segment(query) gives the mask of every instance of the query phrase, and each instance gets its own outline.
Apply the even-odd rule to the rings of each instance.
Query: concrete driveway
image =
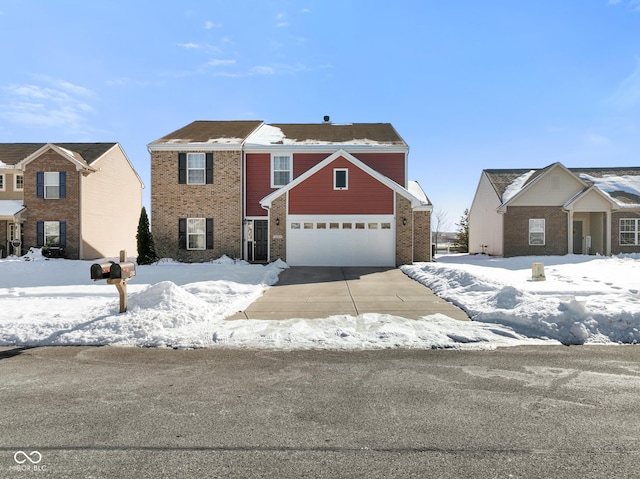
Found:
[[[356,316],[365,313],[381,313],[413,319],[417,319],[423,316],[440,313],[458,320],[469,320],[467,314],[459,308],[437,296],[428,288],[410,278],[396,268],[349,267],[293,267],[282,272],[278,283],[270,288],[244,311],[239,312],[227,319],[286,319],[303,318],[312,319],[344,314]]]

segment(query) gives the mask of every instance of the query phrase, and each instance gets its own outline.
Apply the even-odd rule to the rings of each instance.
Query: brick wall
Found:
[[[241,151],[214,151],[214,165],[213,184],[201,185],[178,184],[178,151],[164,152],[153,151],[151,155],[151,228],[159,254],[188,262],[207,261],[217,258],[224,254],[232,258],[241,258],[241,219]],[[178,218],[213,218],[214,226],[214,249],[200,251],[180,250],[178,246]]]
[[[287,194],[283,194],[272,202],[272,205],[270,211],[270,235],[269,239],[270,255],[270,260],[273,261],[280,259],[286,262],[286,241],[287,223],[286,206]],[[279,219],[279,225],[276,225],[276,220]]]
[[[431,261],[431,243],[430,239],[431,233],[431,227],[430,223],[431,215],[431,211],[417,211],[413,213],[414,223],[414,228],[413,239],[414,243],[413,252],[413,262],[426,262]]]
[[[48,151],[26,165],[24,175],[24,204],[27,208],[27,220],[23,226],[24,238],[23,250],[37,246],[37,239],[36,222],[41,221],[66,221],[66,257],[72,259],[79,259],[80,237],[80,226],[79,173],[71,162],[52,150]],[[37,171],[50,172],[66,171],[66,198],[52,199],[37,198],[36,187],[36,175]]]
[[[567,213],[563,211],[561,207],[541,207],[509,206],[504,216],[503,222],[504,228],[504,249],[503,253],[504,257],[535,255],[563,255],[568,253],[568,246]],[[529,219],[545,219],[545,245],[529,245]]]
[[[410,201],[396,192],[396,265],[411,264],[413,260],[413,239],[412,235],[413,227],[413,210],[412,212]],[[403,219],[406,219],[406,225],[403,225]]]
[[[620,245],[620,236],[619,238],[620,222],[620,218],[640,218],[640,212],[618,212],[612,214],[611,237],[611,251],[612,255],[623,253],[633,253],[640,252],[640,246],[636,245]]]

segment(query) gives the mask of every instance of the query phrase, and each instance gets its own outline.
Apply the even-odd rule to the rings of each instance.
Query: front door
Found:
[[[268,257],[268,220],[254,220],[254,252],[253,261],[260,262],[266,262]]]
[[[573,254],[583,254],[583,221],[573,221]]]

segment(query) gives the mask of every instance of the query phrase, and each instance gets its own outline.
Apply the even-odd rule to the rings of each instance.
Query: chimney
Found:
[[[324,123],[330,123],[330,117],[329,115],[325,115],[324,118]]]

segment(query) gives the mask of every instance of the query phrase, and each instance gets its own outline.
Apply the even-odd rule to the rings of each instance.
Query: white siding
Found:
[[[497,208],[500,206],[501,202],[498,196],[485,173],[483,172],[471,207],[469,213],[469,253],[483,253],[482,245],[486,245],[484,251],[488,254],[500,256],[503,254],[503,216],[497,212]]]
[[[81,259],[92,259],[106,257],[118,257],[120,250],[125,249],[129,257],[137,257],[137,244],[136,235],[142,204],[142,184],[119,145],[117,145],[91,166],[99,170],[81,179]]]

